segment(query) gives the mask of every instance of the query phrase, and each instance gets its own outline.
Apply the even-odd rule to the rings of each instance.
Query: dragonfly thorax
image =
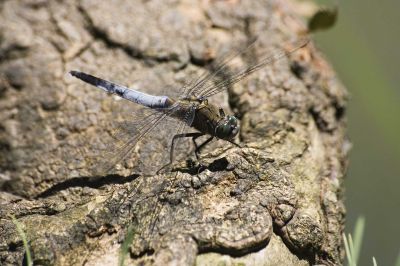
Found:
[[[215,128],[215,136],[220,139],[229,140],[233,139],[237,134],[239,131],[239,127],[237,123],[237,118],[234,116],[230,115],[226,115],[224,118],[219,121],[217,126]]]

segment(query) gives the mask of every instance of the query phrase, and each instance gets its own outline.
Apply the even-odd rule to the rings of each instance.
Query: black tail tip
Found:
[[[81,73],[81,72],[73,70],[68,72],[70,73],[69,74],[75,77],[79,77]]]

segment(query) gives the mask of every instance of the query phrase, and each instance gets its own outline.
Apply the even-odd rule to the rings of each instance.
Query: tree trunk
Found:
[[[139,84],[140,88],[154,94],[162,94],[166,83],[182,86],[182,78],[194,80],[206,62],[258,36],[253,52],[293,49],[291,40],[302,38],[307,29],[296,11],[298,4],[287,0],[241,1],[194,1],[188,0],[138,1],[40,1],[3,1],[0,5],[0,171],[0,265],[22,264],[25,254],[21,239],[9,215],[14,215],[24,227],[35,264],[49,265],[117,265],[121,245],[128,234],[132,237],[125,262],[130,265],[231,265],[241,263],[248,265],[339,265],[344,257],[341,236],[344,227],[343,182],[349,145],[345,136],[346,91],[312,43],[258,71],[213,99],[214,103],[226,107],[240,118],[240,148],[219,139],[201,155],[202,170],[194,171],[180,159],[173,164],[182,166],[164,174],[144,175],[153,155],[168,153],[165,148],[150,152],[143,148],[133,154],[149,154],[148,161],[140,164],[127,165],[120,174],[97,177],[90,176],[85,155],[97,149],[109,132],[109,124],[128,103],[118,101],[66,75],[70,69],[79,69],[125,85]]]

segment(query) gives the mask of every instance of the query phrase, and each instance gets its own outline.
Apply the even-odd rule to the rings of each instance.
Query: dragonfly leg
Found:
[[[193,141],[195,145],[195,154],[198,161],[199,159],[199,154],[202,148],[203,149],[212,139],[213,141],[214,136],[212,136],[209,138],[205,141],[204,141],[199,147],[195,141],[195,139],[193,136]]]
[[[192,139],[196,149],[195,150],[195,154],[198,161],[199,159],[199,155],[202,149],[212,140],[213,140],[214,136],[211,136],[210,138],[205,141],[204,141],[199,147],[195,141],[195,139],[198,137],[193,137]],[[238,144],[231,140],[228,140],[228,142],[229,142],[237,147],[241,148],[243,147],[239,144]]]
[[[237,147],[242,148],[243,148],[242,145],[238,144],[231,140],[228,140],[228,142],[229,142]]]
[[[164,169],[173,163],[174,155],[174,151],[175,141],[180,138],[190,137],[195,138],[197,138],[205,134],[198,132],[194,132],[192,133],[187,133],[174,135],[174,136],[172,139],[170,151],[170,159],[168,163],[162,167],[157,171],[157,174],[161,172],[160,171]],[[196,147],[198,146],[195,143]]]

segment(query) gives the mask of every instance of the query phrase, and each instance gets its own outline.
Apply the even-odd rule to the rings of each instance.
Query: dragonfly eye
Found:
[[[233,126],[237,126],[237,118],[234,116],[229,115],[227,116],[228,122],[229,124]]]
[[[239,130],[238,126],[237,125],[237,118],[233,116],[228,116],[223,120],[222,120],[220,124],[216,127],[216,137],[220,138],[221,139],[231,139],[235,137]]]
[[[221,139],[225,139],[230,135],[231,127],[227,124],[223,124],[218,126],[217,125],[216,132],[216,136]]]

